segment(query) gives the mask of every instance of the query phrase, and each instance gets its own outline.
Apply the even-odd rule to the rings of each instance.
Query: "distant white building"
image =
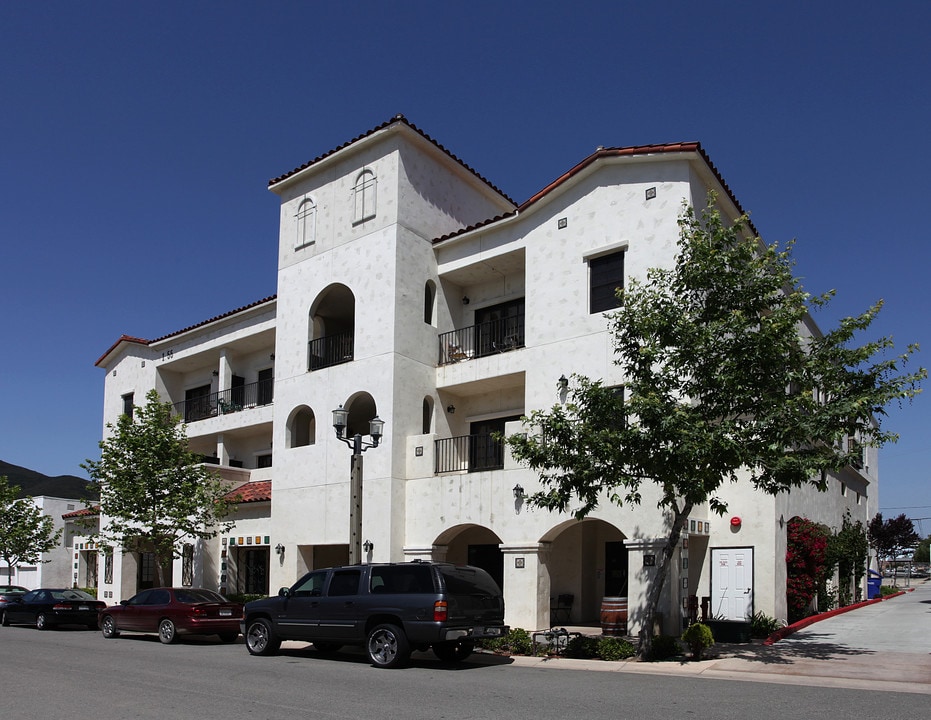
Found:
[[[123,335],[96,363],[106,371],[104,421],[112,422],[154,387],[184,416],[191,445],[231,483],[242,498],[234,529],[213,542],[196,544],[174,566],[174,582],[220,588],[226,592],[273,592],[307,570],[349,561],[350,451],[334,435],[331,412],[341,406],[348,411],[348,433],[367,435],[374,416],[386,421],[381,444],[364,453],[362,522],[366,562],[439,559],[485,566],[504,588],[508,624],[529,629],[598,622],[604,597],[629,599],[631,633],[637,632],[651,566],[666,530],[648,484],[640,508],[619,508],[606,501],[584,521],[527,507],[521,495],[540,487],[534,473],[518,465],[492,433],[520,431],[520,416],[562,401],[559,379],[576,372],[622,386],[604,313],[614,307],[614,288],[654,267],[673,263],[683,202],[702,207],[709,189],[717,191],[722,214],[734,219],[741,208],[698,143],[599,149],[519,205],[401,116],[270,181],[270,189],[279,196],[278,294],[152,341]],[[708,598],[714,616],[742,618],[751,610],[785,618],[785,523],[796,514],[838,528],[844,511],[865,522],[876,510],[876,455],[868,449],[863,463],[830,480],[827,494],[806,488],[773,498],[740,484],[724,487],[730,515],[721,519],[702,507],[691,516],[662,605],[665,630],[676,632],[691,598]],[[101,597],[120,599],[153,582],[154,571],[146,557],[116,552],[108,575],[99,569]],[[554,618],[550,606],[561,594],[569,606]]]
[[[53,550],[41,554],[39,564],[17,565],[11,574],[11,568],[0,558],[0,584],[12,584],[26,587],[30,589],[42,587],[72,587],[71,538],[63,515],[76,511],[82,507],[81,500],[46,496],[27,497],[44,514],[52,518],[54,530],[63,530],[57,546]]]

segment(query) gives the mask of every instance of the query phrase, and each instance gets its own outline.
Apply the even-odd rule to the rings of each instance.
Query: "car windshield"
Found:
[[[29,591],[26,588],[18,586],[0,586],[0,593],[7,594],[24,594]]]
[[[225,598],[218,594],[208,590],[200,589],[175,590],[175,597],[178,602],[189,604],[201,603],[206,602],[210,603],[217,602],[228,602]]]

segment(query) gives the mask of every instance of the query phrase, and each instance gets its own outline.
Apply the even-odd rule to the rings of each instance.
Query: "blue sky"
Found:
[[[517,201],[524,200],[601,145],[606,147],[699,140],[767,242],[797,239],[798,272],[813,293],[836,288],[837,299],[816,317],[824,328],[882,298],[887,304],[873,329],[893,336],[898,349],[917,341],[927,348],[918,362],[931,365],[928,204],[931,191],[929,2],[602,2],[415,2],[19,2],[0,2],[0,262],[2,266],[0,459],[50,474],[83,474],[78,464],[96,455],[102,428],[103,372],[93,364],[122,333],[152,339],[276,293],[277,204],[267,181],[401,113]],[[884,513],[931,519],[928,436],[931,400],[926,394],[910,405],[892,407],[884,425],[902,436],[881,454],[881,506]]]

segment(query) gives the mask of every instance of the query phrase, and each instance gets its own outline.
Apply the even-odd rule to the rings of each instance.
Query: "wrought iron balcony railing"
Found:
[[[309,370],[312,371],[352,361],[354,357],[354,336],[352,332],[346,332],[319,338],[309,342]]]
[[[240,386],[194,398],[174,404],[175,413],[183,417],[185,424],[224,414],[236,412],[249,408],[267,405],[273,403],[274,385],[273,379],[266,379],[257,382]]]
[[[439,335],[439,350],[438,365],[444,365],[512,350],[524,347],[524,316],[520,315],[482,323]]]
[[[504,440],[491,435],[467,435],[435,440],[435,473],[458,472],[473,472],[503,469],[504,465]]]

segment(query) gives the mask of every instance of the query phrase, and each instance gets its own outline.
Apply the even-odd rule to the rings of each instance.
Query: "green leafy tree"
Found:
[[[15,570],[18,565],[25,564],[33,565],[42,562],[41,555],[54,549],[60,540],[62,530],[55,530],[53,518],[43,514],[30,497],[18,498],[20,487],[9,485],[7,476],[0,476],[0,556],[9,569],[9,582],[13,583]]]
[[[920,540],[919,534],[915,531],[913,522],[904,514],[884,521],[882,513],[877,513],[868,525],[867,531],[869,542],[877,554],[878,560],[890,562],[894,565],[897,558],[909,551],[915,550]],[[893,585],[897,584],[897,578],[893,575]]]
[[[838,580],[838,603],[841,607],[846,606],[859,599],[854,597],[850,587],[859,588],[867,569],[869,544],[866,529],[861,521],[853,521],[848,510],[844,516],[841,529],[828,537],[827,554],[827,562],[830,569],[837,568]]]
[[[885,357],[893,342],[887,337],[856,345],[853,336],[867,329],[882,307],[879,302],[860,316],[843,319],[831,332],[810,331],[810,311],[827,303],[833,293],[811,297],[793,274],[791,247],[766,246],[751,233],[746,216],[729,225],[722,220],[713,194],[700,216],[687,207],[679,219],[680,237],[674,267],[650,269],[644,280],[632,280],[620,294],[624,305],[610,316],[617,364],[624,370],[626,399],[597,380],[574,375],[566,403],[524,418],[530,432],[507,438],[515,457],[539,473],[544,489],[528,498],[535,506],[586,516],[605,496],[616,504],[639,504],[643,482],[653,483],[659,491],[659,505],[668,529],[641,627],[641,654],[649,654],[654,617],[676,545],[693,508],[705,504],[721,515],[727,510],[719,491],[723,483],[741,479],[772,495],[809,482],[824,490],[828,474],[860,460],[860,450],[845,440],[856,435],[861,445],[878,446],[897,438],[876,422],[891,401],[913,398],[927,372],[921,368],[908,374],[901,368],[918,347],[912,345],[901,356]]]
[[[146,406],[135,408],[133,416],[122,414],[116,424],[108,424],[109,436],[99,443],[102,458],[98,461],[88,460],[83,464],[100,496],[101,527],[96,535],[99,541],[118,545],[129,551],[154,553],[159,584],[167,584],[165,568],[172,558],[180,557],[184,543],[193,538],[211,538],[232,526],[232,522],[223,520],[231,508],[223,499],[228,488],[219,477],[204,466],[200,458],[189,451],[185,427],[173,413],[171,403],[162,403],[156,390],[151,390],[146,396]]]

